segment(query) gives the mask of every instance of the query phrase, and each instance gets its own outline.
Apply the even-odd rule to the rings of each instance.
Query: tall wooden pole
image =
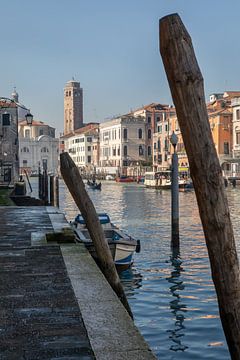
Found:
[[[221,169],[212,137],[209,123],[204,94],[203,79],[194,52],[191,39],[178,14],[173,14],[160,19],[160,51],[163,61],[176,110],[178,120],[181,130],[189,162],[191,175],[193,182],[204,232],[211,265],[212,275],[216,290],[221,320],[232,359],[240,360],[240,290],[239,267],[233,232]]]
[[[120,299],[131,317],[133,316],[126,297],[113,261],[110,249],[104,235],[104,232],[93,204],[86,190],[78,169],[68,153],[64,153],[60,154],[60,168],[62,176],[70,192],[82,215],[85,221],[91,238],[93,242],[100,265],[101,270],[111,286]]]

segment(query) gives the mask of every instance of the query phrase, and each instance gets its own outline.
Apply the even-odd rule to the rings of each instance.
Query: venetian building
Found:
[[[0,185],[9,186],[13,186],[16,181],[18,181],[19,173],[19,164],[18,141],[18,109],[17,104],[10,99],[4,98],[0,98]]]
[[[216,98],[210,97],[211,102],[207,104],[207,108],[210,126],[212,134],[213,140],[223,173],[226,177],[230,174],[232,165],[232,160],[233,152],[232,154],[233,142],[233,110],[231,106],[232,96],[232,92],[225,92],[222,96],[214,97]]]
[[[40,170],[46,169],[48,173],[54,174],[58,174],[59,143],[59,139],[55,137],[55,129],[52,127],[41,121],[34,120],[31,126],[26,123],[26,120],[24,120],[19,122],[18,128],[19,142],[19,151],[20,173],[26,172],[31,175],[37,174],[40,167]]]
[[[64,90],[64,135],[68,134],[83,126],[83,90],[80,86],[80,82],[78,82],[73,79],[66,83]]]
[[[125,175],[140,175],[141,169],[141,164],[145,164],[147,155],[146,152],[146,131],[145,120],[142,116],[135,117],[127,114],[100,124],[100,156],[99,160],[100,166],[99,171],[116,175],[122,174]]]
[[[71,157],[82,174],[83,173],[93,173],[98,165],[99,157],[99,123],[90,123],[79,129],[78,129],[73,132],[61,137],[61,141],[64,141],[64,147],[66,152],[68,152]]]

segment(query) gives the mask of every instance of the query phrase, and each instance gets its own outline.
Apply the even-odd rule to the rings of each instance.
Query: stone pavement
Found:
[[[59,245],[45,246],[31,246],[31,231],[52,231],[52,224],[45,207],[22,208],[18,207],[0,207],[0,359],[18,360],[49,359],[65,360],[82,359],[95,359],[93,354],[75,295],[68,276]]]
[[[126,311],[102,274],[83,244],[67,243],[62,243],[47,242],[45,234],[53,232],[57,233],[63,228],[70,227],[64,216],[57,208],[40,206],[32,207],[0,207],[0,360],[33,360],[37,359],[74,360],[78,359],[87,360],[91,359],[102,360],[151,360],[156,359]]]

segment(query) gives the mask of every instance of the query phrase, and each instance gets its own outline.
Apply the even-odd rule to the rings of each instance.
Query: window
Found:
[[[160,120],[160,117],[159,116],[156,118],[157,122],[161,121]]]
[[[87,162],[90,163],[91,163],[91,156],[88,156],[87,158]]]
[[[40,129],[39,132],[39,136],[43,135],[43,129]]]
[[[147,120],[149,124],[150,122],[151,124],[151,117],[149,116]]]
[[[151,129],[148,129],[148,139],[151,139]]]
[[[113,148],[112,152],[113,150],[113,156],[116,156],[116,148]]]
[[[151,156],[151,146],[148,146],[148,156]]]
[[[139,139],[142,139],[142,129],[138,129],[138,135]]]
[[[236,112],[236,119],[239,120],[240,118],[240,109],[237,109]]]
[[[139,147],[139,155],[142,156],[143,156],[143,148],[141,144]]]
[[[23,160],[23,167],[27,167],[27,160]]]
[[[157,147],[160,152],[161,150],[161,143],[159,138],[158,140],[158,144],[157,142],[158,146]]]
[[[236,133],[236,144],[240,144],[240,131],[239,131],[237,132]]]
[[[120,156],[120,146],[117,151],[117,155]]]
[[[42,152],[44,153],[49,152],[48,148],[44,147],[41,149],[41,153]]]
[[[124,130],[123,128],[123,136],[124,140],[127,140],[127,136],[128,136],[126,127]]]
[[[71,96],[71,92],[70,90],[68,95]]]
[[[89,146],[87,147],[88,151],[91,151],[91,146]]]
[[[228,142],[224,142],[224,154],[229,154],[229,143]]]
[[[10,114],[6,113],[4,114],[2,114],[2,125],[5,126],[10,126]]]
[[[87,142],[92,142],[92,137],[87,137]]]
[[[25,131],[25,138],[30,138],[30,130],[28,129],[26,130]]]
[[[159,125],[157,128],[157,132],[160,133],[162,133],[162,125]]]
[[[29,153],[29,148],[27,147],[23,147],[22,151],[25,153]]]
[[[127,148],[127,146],[125,145],[123,149],[123,152],[124,156],[127,156],[127,151],[128,153]]]

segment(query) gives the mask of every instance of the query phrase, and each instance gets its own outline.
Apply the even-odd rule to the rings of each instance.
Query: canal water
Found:
[[[135,238],[141,240],[141,253],[135,254],[133,267],[131,271],[126,271],[121,277],[134,317],[135,323],[157,357],[162,360],[189,360],[208,359],[229,360],[230,358],[220,320],[215,291],[211,278],[209,261],[194,192],[179,193],[180,211],[180,255],[173,257],[170,250],[171,229],[170,225],[171,219],[171,192],[166,190],[161,191],[147,188],[138,184],[124,184],[106,181],[102,183],[102,191],[87,190],[98,212],[106,211],[110,215],[112,222]],[[237,246],[239,249],[239,239],[237,222],[240,214],[240,188],[233,189],[229,187],[227,192]],[[60,206],[69,221],[73,219],[79,211],[62,181],[60,181]]]

